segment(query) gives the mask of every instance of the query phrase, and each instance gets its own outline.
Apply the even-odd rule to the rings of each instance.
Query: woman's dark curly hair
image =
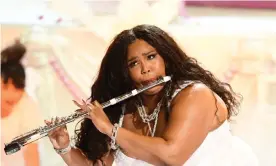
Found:
[[[128,92],[133,88],[128,72],[127,61],[128,46],[138,39],[145,41],[156,49],[156,50],[165,61],[166,71],[166,75],[173,75],[172,84],[176,84],[177,80],[192,80],[199,81],[205,84],[219,96],[220,96],[227,106],[228,112],[228,119],[234,114],[236,113],[236,109],[239,105],[238,97],[233,91],[229,84],[220,81],[210,72],[202,68],[195,59],[186,55],[172,38],[165,32],[156,26],[148,25],[139,25],[129,30],[125,30],[117,35],[109,47],[102,61],[97,78],[91,89],[91,101],[98,100],[100,103],[109,100],[112,98]],[[101,159],[109,150],[109,137],[99,132],[89,119],[84,119],[79,130],[76,130],[76,147],[80,149],[86,157],[94,162]],[[117,123],[122,112],[121,107],[123,103],[109,107],[104,110],[112,123]]]

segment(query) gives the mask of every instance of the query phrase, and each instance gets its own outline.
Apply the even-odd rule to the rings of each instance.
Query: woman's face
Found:
[[[146,42],[142,40],[137,40],[129,46],[128,49],[127,61],[129,73],[132,80],[136,88],[140,88],[141,87],[149,84],[155,81],[161,76],[163,76],[162,77],[166,75],[165,68],[165,64],[164,60],[157,52],[154,47],[153,47]],[[152,95],[156,94],[162,90],[164,85],[160,85],[152,88],[144,92],[148,95]]]
[[[12,81],[10,78],[6,84],[3,81],[1,77],[1,117],[3,118],[9,115],[14,107],[19,101],[23,95],[24,94],[24,90],[23,89],[19,89],[14,86]]]

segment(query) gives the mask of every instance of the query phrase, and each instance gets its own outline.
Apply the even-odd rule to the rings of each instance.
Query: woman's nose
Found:
[[[150,70],[142,70],[141,74],[142,72],[142,74],[146,74],[150,72]]]
[[[146,74],[150,72],[150,70],[148,64],[147,65],[144,61],[142,64],[141,72],[142,74]]]

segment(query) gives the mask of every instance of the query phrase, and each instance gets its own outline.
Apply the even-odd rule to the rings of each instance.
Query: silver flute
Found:
[[[75,121],[76,119],[83,118],[88,115],[88,111],[78,112],[80,111],[78,111],[66,117],[61,117],[59,122],[48,126],[48,125],[41,127],[38,128],[26,133],[12,139],[13,140],[9,143],[5,144],[4,150],[7,155],[9,155],[21,150],[22,147],[26,145],[44,137],[48,135],[48,133],[58,127],[63,126],[68,123]],[[171,80],[171,76],[166,76],[160,78],[154,82],[141,88],[132,90],[131,92],[121,95],[101,104],[103,108],[105,108],[118,103],[136,95],[151,88]]]

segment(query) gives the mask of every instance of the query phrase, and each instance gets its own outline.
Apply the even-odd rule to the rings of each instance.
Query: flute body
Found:
[[[49,126],[45,125],[47,126],[40,127],[31,131],[14,138],[10,143],[6,144],[5,145],[4,150],[7,155],[9,155],[21,150],[22,147],[28,144],[44,137],[48,135],[48,133],[56,128],[67,124],[72,122],[76,120],[76,119],[83,118],[88,115],[88,111],[81,112],[77,111],[75,113],[65,117],[60,117],[60,122]],[[130,92],[117,97],[110,100],[101,104],[103,108],[105,108],[118,103],[136,95],[151,88],[171,80],[171,76],[164,76],[166,77],[162,77],[156,81],[148,85],[138,89],[135,89]]]

